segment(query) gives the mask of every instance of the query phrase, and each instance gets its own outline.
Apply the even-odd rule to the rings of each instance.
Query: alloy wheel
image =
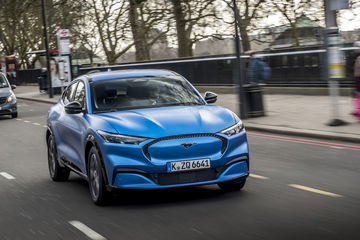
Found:
[[[55,173],[56,163],[56,157],[54,141],[52,137],[50,136],[48,147],[48,163],[50,175],[52,177],[54,177]]]
[[[94,199],[98,199],[100,190],[100,178],[99,171],[98,162],[96,154],[93,153],[90,157],[90,170],[89,168],[90,176],[90,180],[89,178],[90,184],[91,194],[93,198]]]

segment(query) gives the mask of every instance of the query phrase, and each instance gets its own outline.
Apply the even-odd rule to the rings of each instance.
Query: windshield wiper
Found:
[[[97,111],[94,113],[107,113],[112,112],[121,111],[121,109],[108,109],[104,110]]]
[[[203,105],[197,102],[188,102],[186,103],[179,103],[179,105],[189,106],[194,105]]]
[[[159,105],[160,107],[163,106],[185,106],[198,105],[202,105],[201,103],[193,102],[188,102],[184,103],[174,103]]]

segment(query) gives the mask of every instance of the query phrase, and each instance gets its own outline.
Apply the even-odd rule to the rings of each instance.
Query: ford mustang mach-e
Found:
[[[218,99],[216,94],[207,92],[203,98],[199,93],[185,78],[174,72],[165,70],[120,70],[109,72],[101,72],[84,75],[76,79],[67,87],[58,103],[52,107],[48,115],[46,140],[48,148],[48,161],[50,176],[55,181],[63,181],[68,179],[70,171],[74,171],[88,180],[91,198],[97,204],[103,204],[114,189],[130,188],[135,189],[152,189],[211,184],[218,184],[222,190],[237,190],[243,187],[249,172],[249,156],[247,138],[242,121],[231,111],[220,106],[210,105]]]

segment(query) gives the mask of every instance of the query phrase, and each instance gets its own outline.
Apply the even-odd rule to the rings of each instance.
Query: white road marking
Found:
[[[15,119],[15,120],[20,121],[23,119],[17,119],[19,118]]]
[[[40,126],[40,124],[38,123],[32,123],[33,125]]]
[[[333,146],[331,146],[331,148],[338,149],[345,149],[343,147]]]
[[[44,128],[47,128],[47,125],[43,125]]]
[[[296,184],[289,184],[288,186],[299,189],[306,191],[307,191],[320,194],[332,197],[344,197],[341,195],[337,194],[321,190],[313,188],[300,185]]]
[[[30,121],[26,120],[23,121],[26,123],[30,123]]]
[[[5,172],[0,172],[0,175],[9,180],[11,180],[15,179],[15,177]]]
[[[80,231],[82,232],[88,237],[93,240],[106,240],[106,238],[105,238],[99,234],[94,231],[84,224],[78,221],[74,220],[73,221],[69,221],[69,223]]]
[[[255,174],[250,174],[249,176],[253,178],[261,179],[266,180],[270,178],[267,177]]]

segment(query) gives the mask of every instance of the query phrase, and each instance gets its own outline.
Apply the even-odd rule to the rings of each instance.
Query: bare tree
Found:
[[[136,52],[136,61],[150,60],[150,50],[152,46],[157,40],[165,35],[169,31],[170,27],[170,14],[168,1],[164,0],[129,0],[129,21],[131,26]],[[156,31],[155,35],[153,30],[157,28],[157,27],[161,29],[161,31]]]
[[[322,1],[314,0],[301,0],[297,1],[291,0],[285,0],[281,1],[269,1],[275,7],[277,11],[281,13],[284,18],[290,26],[291,30],[291,34],[294,46],[300,46],[299,34],[298,29],[298,22],[301,18],[301,16],[305,15],[310,9],[311,11],[316,10],[319,12],[317,14],[313,12],[312,13],[313,16],[319,15],[320,12],[323,12],[323,5]]]
[[[354,28],[355,27],[356,29],[360,29],[360,27],[358,23],[360,22],[360,0],[350,0],[350,8],[342,11],[338,12],[338,16],[340,28],[347,29],[345,30],[350,30]],[[360,40],[360,36],[358,36],[359,38]]]
[[[215,0],[171,0],[173,13],[175,20],[177,37],[178,47],[178,56],[181,57],[193,56],[193,45],[198,41],[205,38],[211,35],[204,36],[207,34],[198,34],[201,32],[200,28],[204,29],[206,26],[210,26],[212,22],[217,18],[216,11]],[[195,30],[197,26],[198,30]]]
[[[23,67],[31,66],[30,57],[27,53],[30,49],[41,46],[41,35],[36,34],[41,30],[41,25],[39,25],[39,18],[37,13],[38,7],[33,1],[27,0],[4,0],[2,5],[0,5],[0,45],[4,55],[15,55],[19,60],[19,64]]]
[[[97,32],[96,26],[92,26],[92,22],[87,22],[87,24],[82,26],[84,26],[84,28],[80,28],[78,34],[79,38],[77,44],[75,45],[77,50],[81,50],[83,54],[85,54],[86,58],[89,59],[91,65],[92,64],[94,63],[94,59],[101,51],[101,43],[100,39],[96,36],[93,34]]]
[[[128,18],[128,12],[129,6],[128,1],[118,0],[88,0],[89,14],[90,21],[94,22],[96,27],[97,33],[93,34],[98,34],[102,47],[103,53],[104,51],[106,57],[109,64],[115,64],[117,59],[131,48],[134,44],[131,34],[130,26],[127,20]]]
[[[31,0],[3,0],[0,6],[0,44],[3,54],[8,55],[15,55],[19,60],[21,67],[32,67],[34,63],[34,57],[26,53],[32,50],[42,49],[43,44],[43,40],[40,2]],[[71,30],[79,24],[77,24],[82,15],[82,4],[85,0],[74,1],[68,0],[47,0],[46,3],[48,25],[48,29],[50,40],[50,48],[56,48],[56,30],[55,26],[61,26]],[[76,34],[74,34],[73,40],[77,42]]]
[[[232,15],[236,14],[238,15],[242,47],[243,51],[247,51],[251,49],[251,44],[250,40],[249,35],[250,30],[258,29],[256,25],[258,20],[266,17],[268,13],[266,10],[266,0],[237,0],[237,4],[239,9],[235,9],[231,0],[221,0],[227,4],[229,12],[227,13]],[[224,21],[232,25],[235,23],[233,22],[227,22],[224,18]]]

